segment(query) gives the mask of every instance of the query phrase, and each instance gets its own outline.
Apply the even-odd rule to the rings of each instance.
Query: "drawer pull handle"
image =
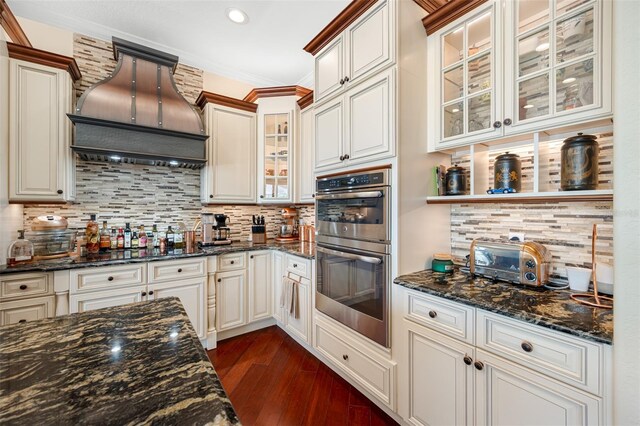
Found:
[[[147,294],[152,295],[154,294],[154,291],[148,291],[150,292]]]
[[[19,286],[20,290],[25,290],[29,287],[27,285],[23,284]]]
[[[143,297],[147,295],[147,293],[143,291],[141,294]]]
[[[57,189],[57,194],[59,194],[59,195],[63,194],[63,190],[59,189],[58,191]]]
[[[529,352],[528,353],[533,351],[533,347],[531,343],[524,341],[525,342],[522,342],[521,347],[525,352]]]
[[[484,364],[482,362],[476,361],[474,364],[475,368],[478,370],[482,370],[484,368]]]
[[[343,354],[343,360],[348,360],[348,355],[347,354]]]
[[[428,314],[430,318],[436,318],[437,316],[437,312],[436,312],[432,310],[428,312]]]
[[[25,323],[28,321],[26,319],[22,319],[17,322],[19,323]]]
[[[108,279],[108,281],[113,281],[114,279],[114,277],[113,276],[109,276]]]
[[[179,268],[178,271],[178,273],[181,273],[182,272],[182,268]]]
[[[465,355],[463,359],[464,363],[467,365],[471,365],[473,361],[471,357],[467,355]]]
[[[230,264],[234,265],[232,264],[235,264],[235,262],[236,261],[232,260],[231,259]]]

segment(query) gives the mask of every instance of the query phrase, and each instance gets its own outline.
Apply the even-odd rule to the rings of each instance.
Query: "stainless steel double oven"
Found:
[[[389,347],[389,314],[391,234],[390,220],[391,192],[388,168],[349,173],[344,175],[318,178],[316,182],[316,223],[317,233],[316,280],[316,308],[320,311],[385,347]]]

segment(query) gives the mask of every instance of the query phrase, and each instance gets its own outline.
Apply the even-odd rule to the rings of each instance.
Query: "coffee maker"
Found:
[[[214,227],[214,238],[213,245],[220,245],[231,244],[230,233],[230,229],[227,225],[228,216],[223,214],[214,214],[214,217],[216,224]]]

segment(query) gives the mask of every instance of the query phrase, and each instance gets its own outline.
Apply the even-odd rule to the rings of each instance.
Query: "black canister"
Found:
[[[599,168],[598,166],[599,148],[596,135],[584,135],[578,132],[578,135],[565,139],[561,151],[561,188],[563,191],[580,190],[592,190],[597,189]]]
[[[464,168],[459,166],[457,164],[447,169],[445,180],[446,188],[446,195],[465,195],[467,187],[466,180],[466,172]]]
[[[521,162],[518,155],[507,152],[498,156],[497,156],[494,162],[494,189],[514,189],[518,194],[521,190]]]

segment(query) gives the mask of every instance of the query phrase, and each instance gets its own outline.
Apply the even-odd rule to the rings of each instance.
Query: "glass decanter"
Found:
[[[21,263],[28,262],[32,260],[34,252],[34,247],[32,243],[24,238],[24,230],[18,230],[18,239],[13,241],[10,245],[8,249],[8,253],[7,264],[11,266]]]

